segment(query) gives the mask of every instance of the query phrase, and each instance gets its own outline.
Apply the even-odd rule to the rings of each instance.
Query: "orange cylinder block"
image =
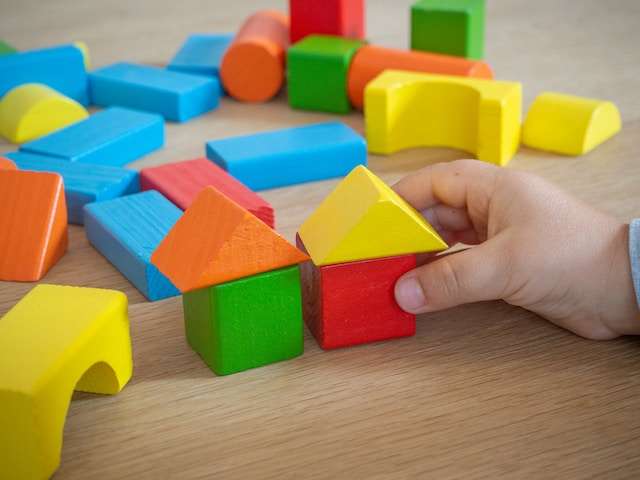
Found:
[[[229,95],[238,100],[248,102],[262,102],[270,100],[278,93],[284,83],[286,50],[289,45],[289,16],[277,11],[261,11],[254,14],[245,21],[226,53],[223,59],[220,71],[222,82]]]

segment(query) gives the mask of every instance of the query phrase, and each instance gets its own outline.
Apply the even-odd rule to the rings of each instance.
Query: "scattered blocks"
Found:
[[[67,208],[68,223],[84,225],[84,206],[89,203],[103,201],[138,192],[140,191],[140,184],[138,172],[124,168],[74,162],[56,158],[20,152],[6,154],[10,159],[14,160],[21,170],[25,170],[58,173],[63,179]]]
[[[46,85],[38,84],[23,84],[9,91],[0,101],[0,135],[14,143],[23,143],[35,139],[86,118],[89,114],[85,108],[77,102],[57,92]]]
[[[365,117],[369,152],[387,155],[403,149],[424,146],[446,146],[474,153],[478,159],[499,165],[506,165],[518,149],[520,139],[522,88],[520,83],[392,71],[386,71],[369,84],[366,90]]]
[[[355,165],[367,165],[366,145],[363,138],[346,125],[335,122],[325,123],[211,141],[206,144],[207,157],[219,165],[236,178],[253,190],[260,190],[337,177],[346,175]]]
[[[205,157],[193,160],[180,162],[142,169],[140,174],[141,186],[142,190],[157,190],[181,209],[186,210],[204,187],[209,186],[213,187],[250,212],[274,229],[275,219],[273,209],[269,203]]]
[[[161,147],[164,143],[164,123],[161,116],[117,107],[112,107],[96,113],[86,119],[40,139],[22,145],[20,151],[64,159],[68,161],[117,166],[123,166]]]
[[[17,51],[16,49],[4,41],[0,39],[0,56],[2,55],[6,55],[16,53]]]
[[[56,174],[4,169],[0,169],[0,253],[0,281],[36,281],[42,278],[47,272],[66,252],[68,239],[67,234],[67,216],[62,178]]]
[[[485,0],[419,0],[411,7],[411,49],[416,50],[421,50],[482,60],[484,52]]]
[[[224,88],[235,99],[248,102],[262,102],[270,100],[279,92],[284,82],[285,70],[285,52],[289,45],[289,19],[285,14],[275,11],[260,11],[248,18],[238,32],[223,58],[220,72]]]
[[[290,38],[292,44],[311,34],[322,34],[359,39],[363,39],[365,34],[365,9],[364,0],[324,0],[320,2],[315,0],[289,0],[291,20]]]
[[[124,63],[117,63],[94,71],[89,76],[91,99],[94,104],[105,107],[112,106],[125,107],[160,114],[167,120],[183,122],[191,119],[217,107],[219,103],[220,87],[217,78],[211,78],[172,71],[156,67]]]
[[[493,73],[489,65],[481,61],[476,61],[458,57],[424,52],[400,50],[369,45],[365,45],[357,51],[353,58],[348,75],[348,89],[350,101],[354,107],[362,109],[364,102],[364,92],[367,85],[385,70],[401,70],[427,73],[493,79]]]
[[[103,394],[117,394],[126,384],[132,376],[132,357],[126,296],[121,292],[97,289],[48,285],[38,285],[32,290],[0,320],[0,424],[4,427],[0,431],[0,470],[5,478],[20,480],[49,478],[59,466],[65,419],[73,390]]]
[[[10,160],[6,158],[2,157],[0,157],[0,170],[16,170],[17,168],[15,164]]]
[[[103,255],[139,290],[151,301],[159,300],[180,294],[176,287],[149,262],[153,252],[180,217],[182,212],[158,192],[149,191],[102,202],[89,204],[85,208],[85,230],[90,243]]]
[[[611,102],[557,93],[547,92],[538,96],[533,103],[527,115],[523,129],[523,143],[530,147],[568,155],[581,155],[587,153],[619,132],[621,128],[621,121],[620,114],[616,106]]]
[[[347,93],[347,75],[353,56],[364,43],[361,41],[330,36],[310,35],[289,49],[287,55],[288,87],[289,104],[294,108],[313,110],[335,113],[347,113],[352,109]],[[311,5],[321,5],[316,2]]]

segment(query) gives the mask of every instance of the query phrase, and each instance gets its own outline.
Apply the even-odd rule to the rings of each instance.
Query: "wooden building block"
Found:
[[[364,43],[361,41],[332,36],[309,35],[303,40],[295,44],[288,50],[287,57],[288,98],[291,107],[306,110],[314,110],[335,113],[348,113],[351,109],[347,91],[347,76],[352,58],[357,51]]]
[[[523,143],[530,147],[567,155],[584,155],[620,131],[622,124],[620,114],[616,106],[611,102],[551,92],[546,92],[539,95],[532,104],[526,118],[523,129]]]
[[[312,34],[322,34],[359,39],[363,39],[365,35],[365,0],[290,0],[289,3],[291,20],[290,37],[292,44]]]
[[[85,229],[89,242],[104,256],[151,302],[180,294],[176,288],[150,261],[152,253],[179,219],[182,212],[159,193],[153,190],[102,202],[89,204],[85,208]]]
[[[93,114],[88,118],[42,138],[22,145],[20,151],[64,159],[68,161],[115,166],[123,166],[161,147],[164,143],[164,123],[162,117],[157,115],[118,107],[112,107]]]
[[[0,281],[36,281],[42,278],[48,271],[66,252],[68,242],[67,227],[67,217],[62,178],[56,174],[5,169],[0,169],[0,253]]]
[[[220,86],[217,78],[213,78],[173,71],[157,67],[127,63],[117,63],[92,71],[89,76],[90,89],[92,103],[103,107],[118,106],[159,114],[167,120],[178,122],[184,122],[218,107],[220,95]]]
[[[6,55],[10,54],[17,53],[17,50],[12,46],[6,42],[2,40],[0,40],[0,56],[2,55]]]
[[[357,165],[367,165],[366,143],[362,137],[346,125],[338,122],[323,123],[210,141],[206,145],[207,157],[253,190],[261,190],[344,176]]]
[[[298,265],[259,274],[186,293],[183,298],[186,334],[187,340],[191,346],[217,375],[226,375],[297,357],[303,353],[303,334],[300,277]]]
[[[8,158],[0,157],[0,170],[16,170],[17,168],[14,162],[13,162],[9,159]]]
[[[418,0],[411,8],[411,49],[459,56],[474,59],[482,59],[484,55],[485,0]]]
[[[522,88],[521,83],[395,71],[386,71],[369,84],[366,90],[365,119],[369,152],[379,154],[389,154],[408,148],[431,146],[442,146],[460,149],[476,155],[478,159],[503,166],[507,164],[516,152],[519,146],[521,123]]]
[[[353,58],[348,75],[348,89],[350,101],[354,107],[362,109],[364,104],[364,92],[367,85],[385,70],[399,70],[468,77],[492,79],[493,73],[489,65],[481,61],[476,61],[458,57],[424,52],[400,50],[369,45],[365,45],[357,51]]]
[[[88,85],[83,54],[74,44],[56,47],[22,52],[0,56],[0,97],[4,96],[8,91],[19,85],[27,83],[39,83],[47,85],[60,93],[77,101],[84,106],[88,105]]]
[[[358,166],[344,179],[338,185],[309,218],[300,226],[299,235],[315,264],[319,266],[409,254],[444,250],[448,247],[429,223],[414,209],[381,180],[363,166]]]
[[[72,224],[84,225],[84,213],[83,209],[86,204],[103,201],[135,193],[140,191],[139,175],[137,171],[124,168],[72,162],[56,158],[20,152],[6,154],[11,159],[16,162],[17,166],[23,170],[58,173],[63,178],[67,209],[68,222]]]
[[[242,207],[246,209],[274,229],[275,218],[272,206],[265,200],[212,162],[205,158],[198,159],[161,165],[142,169],[140,175],[141,186],[142,190],[157,190],[182,210],[186,210],[191,204],[201,190],[207,186],[211,186],[225,195]]]
[[[416,267],[416,259],[415,254],[395,257],[323,266],[319,267],[309,260],[300,266],[301,276],[304,320],[322,349],[331,349],[414,335],[416,326],[414,315],[404,312],[396,303],[394,293],[395,283],[402,275]],[[306,249],[298,236],[298,247],[302,250]]]
[[[59,466],[66,415],[74,390],[100,394],[116,394],[127,384],[132,374],[132,356],[126,296],[118,291],[40,284],[33,289],[0,320],[0,440],[0,470],[3,478],[15,480],[45,479],[50,477]]]
[[[88,112],[83,106],[74,100],[63,95],[43,84],[24,84],[11,89],[0,101],[0,134],[12,143],[23,143],[53,132],[88,117]]]
[[[230,45],[223,58],[220,72],[224,89],[235,99],[247,102],[265,102],[274,97],[281,90],[285,77],[285,52],[289,45],[289,17],[281,12],[268,10],[255,13],[246,20]]]
[[[306,261],[308,257],[273,230],[246,210],[212,187],[205,187],[168,234],[153,254],[151,260],[182,292],[186,292],[293,265]]]

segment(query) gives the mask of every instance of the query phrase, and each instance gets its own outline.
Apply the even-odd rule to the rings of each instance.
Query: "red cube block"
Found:
[[[323,34],[340,36],[359,39],[363,39],[365,34],[365,13],[364,0],[290,0],[290,38],[292,44],[311,34]]]

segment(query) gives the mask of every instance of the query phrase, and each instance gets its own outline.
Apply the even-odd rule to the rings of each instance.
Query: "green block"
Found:
[[[362,41],[327,35],[310,35],[294,45],[288,51],[287,59],[289,104],[294,108],[334,113],[348,113],[351,109],[347,87],[347,76],[351,61],[353,56],[364,43]]]
[[[7,43],[2,40],[0,40],[0,55],[12,54],[17,52],[17,50]]]
[[[293,358],[303,353],[303,330],[299,268],[298,265],[256,275],[226,283],[185,293],[183,297],[184,313],[187,341],[217,375],[226,375]]]
[[[479,60],[484,57],[485,0],[420,0],[411,7],[411,49],[459,56]]]

